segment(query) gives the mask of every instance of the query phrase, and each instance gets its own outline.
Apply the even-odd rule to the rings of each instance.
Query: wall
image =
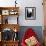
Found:
[[[22,0],[20,1],[19,1],[21,6],[20,11],[20,15],[19,22],[21,23],[18,23],[22,26],[43,26],[43,9],[42,11],[43,7],[42,4],[42,0],[36,0],[38,1],[34,0],[33,1],[31,0],[27,0],[29,1],[25,0],[24,1]],[[25,7],[36,7],[36,20],[25,20]],[[21,17],[21,21],[20,19]]]
[[[19,16],[20,14],[19,18],[19,22],[20,26],[43,26],[44,22],[43,24],[43,19],[44,15],[43,17],[43,11],[42,0],[32,0],[34,1],[30,0],[17,0],[17,4],[18,2],[17,7],[18,5],[20,9],[19,10]],[[36,20],[25,20],[25,7],[36,7]],[[7,7],[11,6],[15,6],[15,5],[14,1],[16,0],[8,0],[10,1],[6,0],[0,0],[0,6],[4,7],[5,5],[5,7],[9,6]]]

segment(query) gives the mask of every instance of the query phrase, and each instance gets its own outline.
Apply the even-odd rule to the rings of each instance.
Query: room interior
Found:
[[[29,28],[33,29],[33,30],[37,35],[38,39],[42,46],[46,46],[46,1],[44,0],[45,1],[41,0],[36,0],[38,1],[34,0],[35,1],[29,0],[8,0],[10,1],[6,0],[0,0],[0,46],[22,46],[21,43],[27,29]],[[37,46],[37,45],[36,44],[36,46]],[[40,45],[39,44],[39,46],[40,46]]]

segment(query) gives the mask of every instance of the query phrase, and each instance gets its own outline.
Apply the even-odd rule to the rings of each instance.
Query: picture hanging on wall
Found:
[[[28,20],[35,20],[36,18],[36,8],[34,7],[25,7],[25,19]]]

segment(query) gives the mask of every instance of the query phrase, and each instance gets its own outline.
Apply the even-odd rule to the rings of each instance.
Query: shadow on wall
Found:
[[[43,43],[43,32],[42,34],[43,30],[42,32],[42,26],[21,26],[20,28],[19,37],[20,43],[22,39],[26,30],[29,28],[31,28],[35,31],[33,32],[36,32],[38,38],[41,43]]]

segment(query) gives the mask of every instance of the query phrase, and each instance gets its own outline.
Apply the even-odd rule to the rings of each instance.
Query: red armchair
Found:
[[[40,42],[37,40],[37,36],[35,32],[34,33],[33,29],[29,28],[30,29],[27,29],[23,38],[22,39],[21,46],[33,46],[41,46]],[[32,45],[31,44],[31,42],[28,41],[32,41],[32,44]],[[35,42],[35,44],[33,45],[33,42]],[[31,40],[35,39],[34,40],[34,41]],[[30,45],[28,45],[29,42]]]

